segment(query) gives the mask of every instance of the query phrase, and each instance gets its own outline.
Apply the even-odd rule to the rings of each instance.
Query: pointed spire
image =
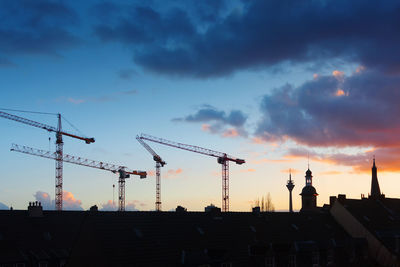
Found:
[[[379,184],[377,176],[377,168],[375,164],[375,155],[373,158],[372,174],[371,187],[371,192],[370,196],[373,197],[380,197],[381,195]]]

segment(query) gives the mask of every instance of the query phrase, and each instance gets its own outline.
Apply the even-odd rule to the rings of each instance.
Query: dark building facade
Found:
[[[241,212],[140,212],[102,212],[95,209],[88,211],[44,211],[40,212],[36,209],[34,213],[24,210],[0,211],[0,266],[177,266],[339,266],[370,266],[366,240],[349,236],[327,211],[312,213],[267,212],[263,213]]]

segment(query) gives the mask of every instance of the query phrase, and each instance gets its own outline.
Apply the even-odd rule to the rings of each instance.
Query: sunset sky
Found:
[[[127,208],[131,210],[153,210],[155,199],[154,163],[151,156],[135,139],[136,134],[145,133],[175,141],[220,151],[247,161],[242,165],[230,164],[230,211],[249,211],[255,199],[270,194],[277,211],[288,211],[288,192],[285,185],[291,168],[294,182],[294,209],[299,210],[301,206],[300,192],[305,183],[304,177],[308,161],[314,177],[313,184],[317,188],[319,206],[329,202],[329,196],[342,193],[354,199],[370,191],[372,158],[375,154],[381,191],[388,197],[399,198],[400,141],[400,3],[396,1],[329,0],[297,1],[233,1],[215,0],[193,1],[103,1],[0,0],[0,108],[60,113],[74,126],[63,120],[63,126],[66,131],[96,138],[96,143],[88,145],[81,141],[65,137],[64,153],[127,166],[132,169],[146,170],[151,175],[146,179],[130,178],[126,184]],[[50,160],[9,151],[12,143],[54,151],[55,134],[0,117],[0,208],[26,209],[29,201],[40,200],[46,208],[54,208],[55,162]],[[169,211],[180,205],[190,210],[201,210],[211,203],[221,207],[221,167],[215,158],[150,143],[148,144],[168,163],[162,170],[162,210]],[[118,176],[105,171],[64,163],[64,208],[69,209],[86,209],[95,204],[101,209],[112,209],[113,184],[117,185]],[[5,111],[56,127],[57,116]]]

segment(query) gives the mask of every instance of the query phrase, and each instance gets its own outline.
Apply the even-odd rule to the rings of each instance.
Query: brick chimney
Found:
[[[43,209],[41,205],[41,202],[36,201],[34,202],[29,202],[28,211],[28,216],[31,217],[43,217]]]

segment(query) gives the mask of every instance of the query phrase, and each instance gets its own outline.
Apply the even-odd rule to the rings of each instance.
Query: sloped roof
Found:
[[[354,199],[347,199],[341,200],[342,205],[362,224],[373,234],[385,244],[392,252],[396,253],[396,239],[398,235],[400,238],[400,199],[388,198],[381,197],[379,198],[365,198],[360,200]]]

